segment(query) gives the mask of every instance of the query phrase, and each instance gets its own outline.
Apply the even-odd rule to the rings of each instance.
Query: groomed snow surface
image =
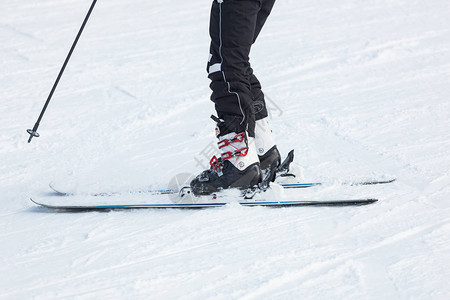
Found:
[[[176,173],[198,173],[207,165],[215,142],[214,125],[209,117],[214,111],[205,70],[209,47],[208,31],[210,0],[99,1],[37,132],[42,135],[28,144],[26,128],[32,128],[91,2],[86,0],[19,0],[0,3],[0,159],[0,299],[105,298],[183,299],[450,299],[450,207],[450,4],[449,0],[407,1],[354,0],[278,1],[250,57],[270,102],[273,130],[282,155],[295,148],[297,163],[304,167],[306,181],[324,181],[329,185],[298,192],[300,197],[315,197],[324,199],[374,197],[381,200],[369,206],[338,208],[254,208],[234,206],[201,210],[168,209],[70,213],[45,209],[32,204],[29,198],[49,191],[48,182],[75,187],[78,192],[121,191],[151,187],[164,189]],[[394,184],[381,186],[347,187],[338,184],[343,181],[398,177]]]

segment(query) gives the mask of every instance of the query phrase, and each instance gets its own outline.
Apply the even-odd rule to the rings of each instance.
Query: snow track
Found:
[[[366,207],[326,208],[303,207],[278,209],[234,206],[204,210],[143,210],[79,213],[56,212],[35,206],[27,199],[45,191],[50,181],[62,182],[84,193],[126,189],[164,188],[176,173],[198,173],[207,163],[214,140],[214,124],[208,119],[213,110],[205,69],[209,46],[208,28],[210,3],[198,0],[100,1],[95,8],[38,131],[42,136],[27,144],[26,128],[32,128],[91,1],[44,0],[31,4],[26,1],[3,1],[0,5],[0,187],[0,299],[104,298],[207,299],[448,299],[450,270],[450,172],[450,40],[449,1],[337,1],[321,0],[310,3],[293,0],[278,1],[251,54],[252,65],[270,99],[273,130],[282,154],[294,148],[297,162],[305,168],[306,181],[334,182],[396,176],[398,180],[391,185],[350,187],[337,184],[300,191],[307,198],[374,197],[381,201]]]

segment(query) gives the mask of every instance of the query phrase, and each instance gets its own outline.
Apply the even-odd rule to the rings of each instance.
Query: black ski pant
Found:
[[[207,67],[208,76],[211,80],[210,87],[212,91],[211,99],[215,104],[215,108],[220,119],[225,121],[219,125],[220,135],[224,135],[231,132],[239,133],[247,130],[249,136],[255,137],[255,121],[268,116],[267,109],[260,83],[254,74],[249,61],[249,55],[252,44],[254,43],[273,7],[275,0],[213,0],[210,19],[210,34],[211,38],[210,55]]]

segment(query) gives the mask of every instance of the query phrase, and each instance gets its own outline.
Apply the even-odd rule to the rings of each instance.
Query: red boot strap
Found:
[[[246,156],[248,152],[248,147],[244,147],[244,148],[239,149],[233,152],[229,151],[230,152],[226,152],[221,155],[222,160],[228,160],[235,156]]]
[[[217,172],[220,172],[221,170],[221,165],[217,157],[215,156],[213,156],[210,161],[210,164],[213,169]]]
[[[243,142],[245,139],[245,132],[243,132],[236,135],[236,136],[231,139],[225,139],[221,141],[218,142],[218,145],[219,149],[223,148],[223,147],[231,145],[232,143],[239,142]]]

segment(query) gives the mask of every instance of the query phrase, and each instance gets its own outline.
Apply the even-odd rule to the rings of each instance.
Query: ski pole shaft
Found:
[[[72,54],[81,35],[86,24],[97,1],[98,0],[93,0],[93,1],[86,16],[76,37],[66,58],[50,92],[42,110],[33,128],[27,130],[30,136],[27,143],[30,143],[33,137],[39,137],[39,134],[37,132],[41,120],[53,95],[65,69]]]

